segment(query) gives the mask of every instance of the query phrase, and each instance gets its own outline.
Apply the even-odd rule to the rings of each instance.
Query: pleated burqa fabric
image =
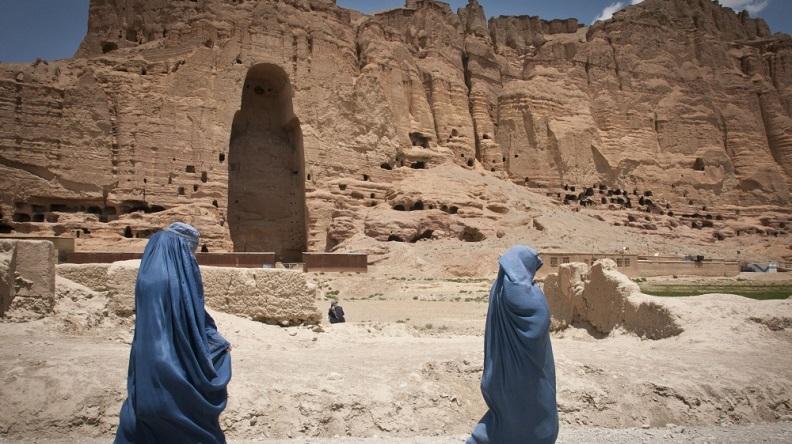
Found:
[[[227,396],[226,388],[231,378],[231,361],[228,349],[229,344],[218,332],[214,321],[204,308],[204,294],[200,271],[193,253],[198,241],[198,231],[189,225],[176,223],[152,236],[147,245],[141,262],[135,289],[136,316],[134,337],[131,349],[127,384],[128,396],[121,409],[119,426],[115,443],[225,443],[225,438],[219,424],[219,416],[226,406]]]
[[[485,335],[485,348],[484,371],[481,383],[481,390],[489,410],[475,427],[467,444],[535,444],[554,443],[558,434],[558,423],[554,359],[549,335],[550,313],[542,290],[532,281],[542,262],[534,250],[523,246],[515,246],[506,252],[499,260],[500,267],[497,279],[491,288]]]

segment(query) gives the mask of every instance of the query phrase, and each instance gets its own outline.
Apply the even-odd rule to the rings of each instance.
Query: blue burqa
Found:
[[[555,443],[558,432],[554,359],[549,335],[550,315],[543,292],[533,281],[535,274],[542,265],[542,261],[534,250],[523,246],[515,246],[506,252],[499,260],[500,267],[497,279],[491,288],[485,335],[484,370],[481,383],[481,390],[489,410],[475,427],[467,444],[534,444]]]
[[[227,386],[231,377],[231,362],[228,343],[218,332],[215,323],[204,307],[204,294],[200,271],[193,253],[198,243],[198,231],[186,224],[176,223],[152,236],[147,245],[140,266],[135,289],[136,316],[134,337],[130,355],[127,386],[128,396],[121,409],[119,426],[115,443],[225,443],[225,438],[219,424],[219,416],[226,406]]]

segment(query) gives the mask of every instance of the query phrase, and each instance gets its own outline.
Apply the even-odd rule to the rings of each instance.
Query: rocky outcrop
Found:
[[[642,294],[638,286],[627,277],[617,271],[616,263],[610,259],[603,259],[594,263],[591,269],[584,263],[561,264],[557,274],[548,275],[545,279],[544,290],[552,317],[551,327],[557,331],[572,325],[591,328],[597,334],[609,334],[617,328],[650,339],[661,339],[678,335],[683,331],[679,317],[656,298]]]
[[[0,66],[0,230],[77,236],[86,249],[139,250],[152,231],[177,218],[200,227],[208,251],[266,249],[292,258],[302,249],[328,251],[355,234],[370,231],[358,222],[387,217],[386,193],[399,194],[415,177],[435,177],[432,187],[465,202],[470,184],[449,182],[439,169],[468,170],[536,188],[606,184],[612,188],[649,190],[671,204],[722,206],[788,206],[792,165],[792,60],[792,37],[771,33],[763,21],[704,0],[648,0],[617,13],[613,19],[584,28],[575,19],[546,21],[532,16],[486,18],[483,7],[474,0],[454,13],[447,4],[428,0],[409,0],[404,7],[365,16],[325,0],[240,2],[224,0],[180,2],[92,0],[87,36],[72,60]],[[496,228],[484,212],[467,220]],[[442,226],[460,225],[457,216]]]

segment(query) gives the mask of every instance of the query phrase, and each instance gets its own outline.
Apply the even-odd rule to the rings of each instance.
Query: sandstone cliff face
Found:
[[[551,192],[564,185],[607,184],[614,188],[652,190],[671,205],[788,206],[792,163],[792,38],[771,34],[765,23],[704,0],[647,0],[587,29],[573,19],[544,21],[532,16],[486,18],[476,0],[455,13],[444,2],[410,0],[405,7],[366,17],[325,0],[239,1],[92,0],[88,34],[73,60],[0,66],[0,230],[81,235],[87,248],[140,249],[140,239],[175,218],[197,224],[209,250],[276,250],[290,260],[303,248],[324,251],[361,232],[380,241],[446,237],[471,241],[495,234],[498,221],[516,201],[488,191],[470,191],[486,185],[482,174]]]

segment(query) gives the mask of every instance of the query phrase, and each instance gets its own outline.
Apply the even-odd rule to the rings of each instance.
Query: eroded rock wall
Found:
[[[92,0],[87,36],[73,60],[0,65],[0,229],[83,237],[83,249],[139,250],[151,232],[177,218],[200,227],[207,250],[243,250],[258,237],[279,238],[278,242],[257,246],[295,257],[302,246],[315,251],[333,248],[354,234],[367,231],[384,238],[382,224],[371,231],[363,226],[364,208],[374,208],[374,219],[387,217],[394,204],[388,197],[403,194],[420,169],[436,179],[432,187],[464,201],[468,185],[446,180],[437,172],[451,164],[536,188],[605,183],[614,188],[649,190],[674,205],[788,206],[792,146],[792,38],[771,32],[763,21],[704,0],[647,0],[587,29],[573,19],[547,21],[528,16],[490,18],[475,0],[454,13],[447,4],[428,0],[408,1],[405,7],[366,16],[324,0],[276,1],[207,0],[198,2]],[[245,112],[243,97],[265,97],[288,90],[289,106],[274,106],[263,121]],[[278,220],[245,238],[233,234],[258,214]],[[277,180],[260,180],[268,170],[256,164],[269,156],[284,160]],[[445,229],[452,238],[463,220],[454,216]],[[289,88],[268,93],[266,85],[286,80]],[[271,123],[277,126],[263,138],[256,136]],[[245,147],[245,155],[234,158],[234,147]]]
[[[662,339],[680,334],[683,330],[679,317],[656,298],[642,294],[638,285],[617,270],[616,263],[610,259],[602,259],[594,263],[590,268],[584,263],[561,264],[558,273],[547,276],[545,280],[544,289],[552,317],[552,328],[556,330],[563,329],[571,325],[588,328],[599,334],[609,334],[617,328],[650,339]]]

